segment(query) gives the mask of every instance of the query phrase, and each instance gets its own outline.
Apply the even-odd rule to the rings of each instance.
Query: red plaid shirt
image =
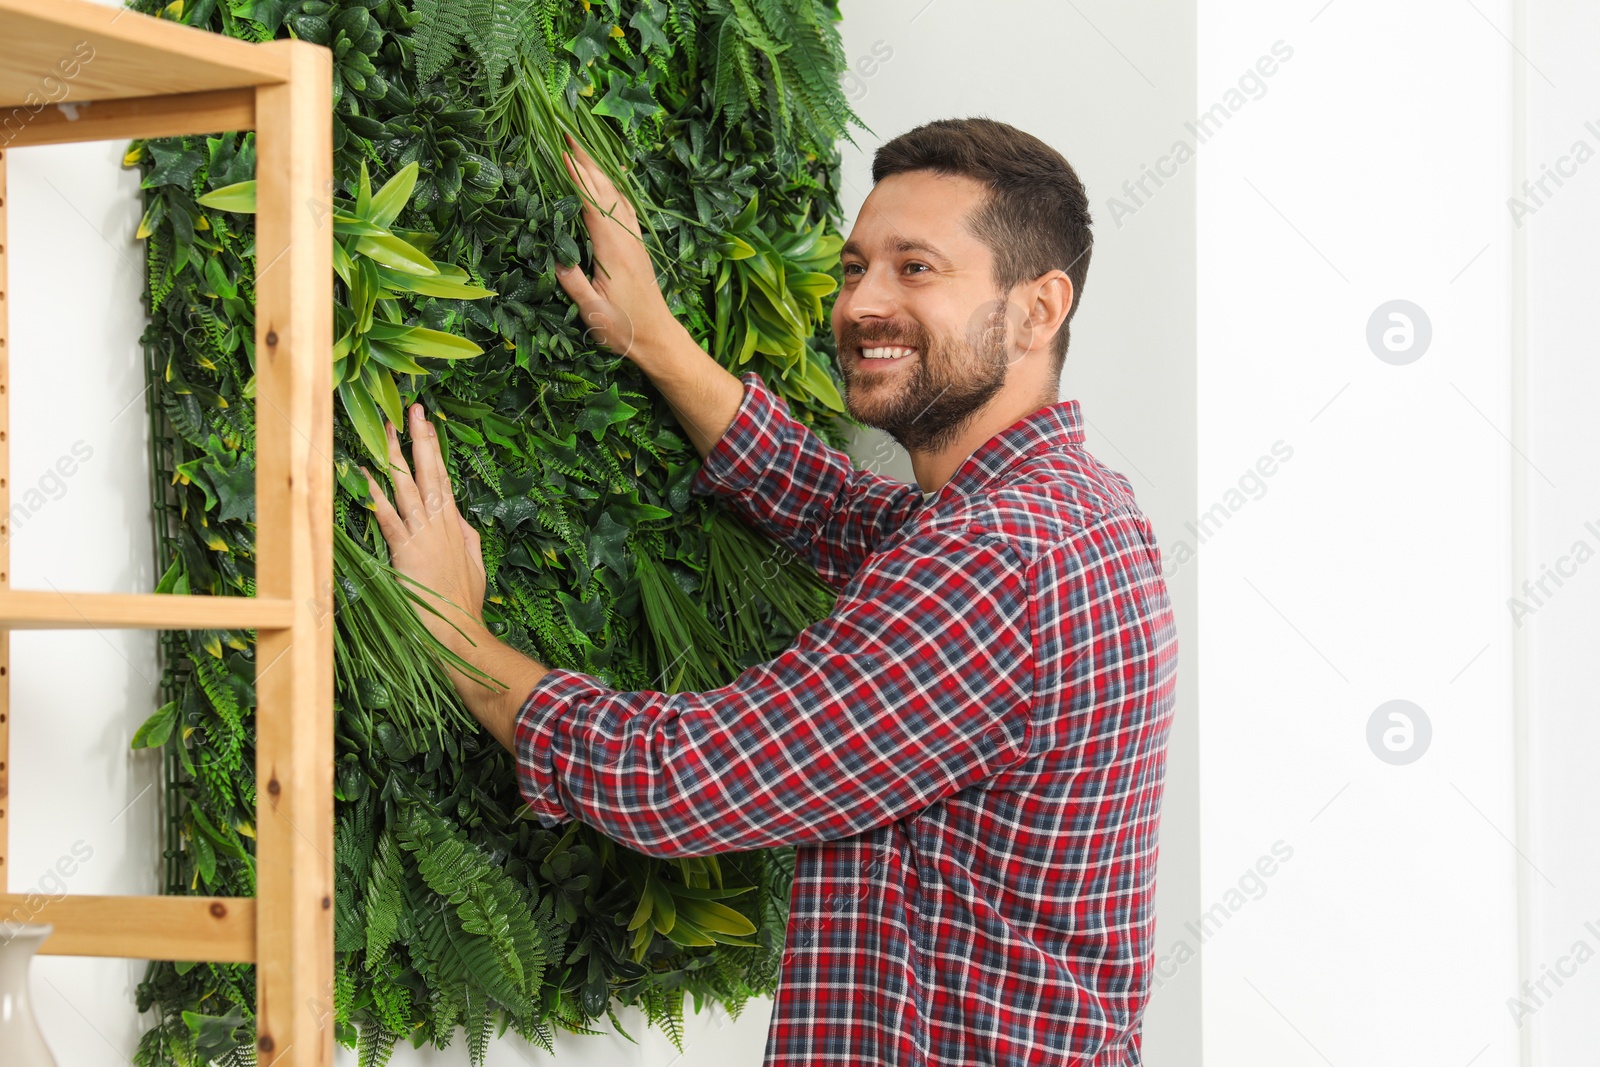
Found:
[[[785,955],[766,1050],[765,1065],[1073,1064],[1088,1067],[1140,1064],[1141,1023],[1152,963],[1158,820],[1175,687],[1176,633],[1155,538],[1125,479],[1085,452],[1078,401],[1059,401],[1025,417],[981,445],[926,505],[917,486],[854,469],[848,455],[825,445],[751,371],[736,418],[695,476],[693,491],[719,493],[747,520],[811,562],[840,593],[833,615],[805,629],[782,655],[709,692],[617,692],[584,673],[554,669],[533,688],[515,727],[522,792],[547,827],[574,817],[641,852],[666,857],[798,845]]]

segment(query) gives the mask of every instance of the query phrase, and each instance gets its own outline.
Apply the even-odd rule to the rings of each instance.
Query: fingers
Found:
[[[360,468],[363,474],[367,478],[376,516],[380,531],[389,545],[392,552],[396,544],[405,540],[410,535],[406,525],[385,495],[381,487],[372,474],[364,466]]]
[[[569,152],[563,152],[563,160],[569,175],[582,194],[582,209],[587,219],[593,224],[595,218],[604,217],[604,212],[612,212],[618,199],[615,187],[607,188],[611,183],[602,170],[584,153],[580,158]]]
[[[424,515],[429,517],[442,513],[451,514],[455,509],[453,491],[442,458],[435,428],[426,418],[421,404],[413,404],[409,412],[413,462],[416,467],[416,485]]]
[[[583,270],[577,265],[568,266],[557,264],[555,271],[558,283],[584,314],[599,309],[604,302]]]
[[[462,517],[458,513],[457,518],[468,557],[473,563],[480,574],[487,573],[482,557],[481,537],[478,531],[474,528]]]
[[[630,238],[636,245],[642,233],[634,206],[618,189],[605,172],[569,135],[568,140],[575,152],[563,153],[563,160],[574,182],[585,195],[582,207],[585,222],[599,252],[603,244],[608,249],[621,247],[620,241]],[[618,230],[612,230],[606,223],[614,225]]]
[[[413,480],[400,445],[397,428],[385,421],[388,449],[389,472],[395,491],[395,506],[401,519],[408,524],[420,520],[423,514],[417,488]]]

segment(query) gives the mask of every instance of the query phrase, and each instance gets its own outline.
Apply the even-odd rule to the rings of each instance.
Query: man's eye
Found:
[[[860,264],[851,263],[849,264],[844,264],[842,270],[845,275],[849,275],[856,271],[864,270]]]
[[[925,264],[916,262],[906,264],[906,270],[911,270],[914,268],[920,268],[924,270],[932,269]]]

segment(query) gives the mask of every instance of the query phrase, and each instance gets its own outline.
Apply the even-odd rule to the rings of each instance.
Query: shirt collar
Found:
[[[1082,445],[1085,439],[1079,402],[1076,398],[1058,401],[1030,413],[988,439],[960,464],[944,488],[962,495],[971,494],[1031,457],[1046,452]]]

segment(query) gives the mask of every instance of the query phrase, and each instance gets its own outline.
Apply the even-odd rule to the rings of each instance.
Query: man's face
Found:
[[[865,202],[841,256],[843,283],[831,313],[848,411],[861,422],[882,429],[909,451],[933,451],[945,444],[1005,383],[1008,363],[1002,297],[993,284],[993,252],[968,231],[963,220],[987,199],[985,187],[973,179],[920,171],[891,175],[876,185]]]

